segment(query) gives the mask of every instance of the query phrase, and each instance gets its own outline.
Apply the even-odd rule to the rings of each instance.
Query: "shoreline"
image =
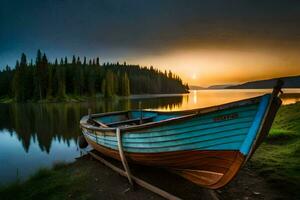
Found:
[[[235,199],[239,198],[246,199],[278,199],[283,198],[296,199],[300,197],[300,115],[300,102],[290,105],[282,106],[277,115],[269,135],[246,165],[238,174],[236,178],[224,188],[215,191],[224,199]],[[115,172],[87,156],[83,156],[74,162],[67,164],[55,164],[52,169],[42,169],[26,180],[21,182],[19,181],[0,187],[0,197],[5,197],[5,199],[23,199],[24,196],[28,196],[33,199],[37,199],[46,194],[51,194],[49,198],[92,199],[100,195],[108,198],[121,199],[139,199],[143,198],[162,199],[158,196],[142,188],[132,191],[128,191],[129,185],[126,178],[119,176]],[[204,191],[198,186],[178,176],[156,168],[152,168],[130,164],[134,174],[177,196],[192,199],[196,199],[204,195]],[[110,159],[115,164],[121,166],[120,162]],[[176,189],[177,186],[182,189]],[[168,184],[172,181],[172,185]]]
[[[102,98],[109,99],[143,99],[157,97],[167,97],[180,96],[185,95],[190,93],[188,92],[184,92],[186,93],[169,93],[171,94],[166,93],[162,93],[144,94],[132,94],[128,96],[117,96],[117,95],[110,97],[105,97],[101,94],[100,94],[93,96],[81,96],[69,95],[65,97],[59,98],[52,98],[40,100],[34,101],[36,100],[32,100],[24,102],[18,102],[13,99],[14,98],[5,97],[1,97],[0,99],[0,103],[7,104],[14,103],[18,104],[35,103],[75,103],[86,102],[91,100],[102,99]]]
[[[96,199],[100,196],[106,199],[148,199],[159,200],[163,198],[137,185],[134,190],[130,189],[130,185],[125,177],[119,175],[109,168],[85,154],[72,163],[66,164],[63,163],[54,165],[52,169],[41,169],[26,181],[22,182],[16,182],[0,188],[0,197],[7,199],[39,199],[47,194],[47,199]],[[289,192],[281,190],[280,192],[274,188],[272,184],[263,178],[263,176],[256,172],[251,164],[247,164],[238,174],[233,181],[224,188],[215,191],[216,195],[221,197],[223,200],[236,199],[280,199],[288,197],[293,200],[293,195],[286,196]],[[162,169],[146,167],[137,165],[131,165],[132,173],[152,184],[172,194],[184,199],[211,199],[207,189],[203,189],[197,185],[169,172]],[[106,158],[116,165],[122,168],[121,163],[110,158]]]
[[[263,92],[267,93],[267,91],[272,89],[199,89],[195,90],[189,90],[189,92],[183,93],[166,93],[144,94],[132,94],[128,96],[119,96],[105,97],[101,94],[98,94],[94,96],[82,96],[70,95],[60,98],[52,98],[40,100],[34,101],[36,100],[32,100],[24,102],[18,102],[16,101],[12,98],[6,97],[0,97],[0,104],[17,104],[36,103],[40,104],[49,103],[75,103],[86,102],[94,100],[105,99],[144,99],[162,97],[174,97],[187,95],[194,91],[218,91],[222,92],[222,91],[226,92],[230,91],[239,92],[242,90],[245,90],[251,92]],[[287,89],[283,89],[283,92],[282,97],[294,97],[299,98],[300,96],[300,88],[293,89],[289,88]],[[297,90],[295,91],[292,90]]]

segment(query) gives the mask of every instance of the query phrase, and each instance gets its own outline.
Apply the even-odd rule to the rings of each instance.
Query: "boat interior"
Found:
[[[93,117],[93,122],[101,124],[99,125],[104,125],[108,127],[125,127],[144,124],[152,122],[156,122],[180,116],[178,114],[174,113],[163,113],[152,111],[147,111],[143,110],[141,111],[137,110],[139,111],[128,111],[122,112],[112,113],[108,115],[96,116]]]
[[[119,127],[128,127],[140,125],[150,123],[158,123],[164,121],[173,119],[184,118],[192,115],[205,114],[213,112],[217,112],[221,110],[232,109],[232,108],[252,104],[256,104],[261,100],[262,96],[252,98],[221,105],[204,108],[198,109],[173,112],[150,111],[148,110],[133,110],[125,111],[91,115],[89,118],[89,123],[99,127],[103,127],[107,128],[108,127],[112,128]]]

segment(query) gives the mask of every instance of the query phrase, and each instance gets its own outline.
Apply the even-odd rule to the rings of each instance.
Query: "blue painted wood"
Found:
[[[99,117],[98,118],[94,118],[94,120],[99,121],[103,123],[111,123],[118,122],[123,120],[127,120],[127,118],[126,114],[122,113],[123,114],[118,114],[105,116]],[[156,117],[153,119],[158,120],[157,115],[158,117],[157,113],[148,111],[143,111],[142,113],[143,117]],[[131,111],[133,112],[129,112],[129,117],[132,119],[140,118],[140,112],[138,111]],[[163,118],[166,119],[171,118],[179,115],[164,115]]]
[[[261,124],[266,111],[270,101],[271,95],[270,94],[268,95],[264,95],[261,100],[259,106],[258,111],[255,117],[255,119],[251,127],[247,136],[244,141],[240,149],[240,152],[245,155],[247,155],[248,154],[255,139],[257,135]]]
[[[252,116],[250,116],[240,114],[240,117],[236,119],[215,123],[211,122],[207,123],[203,122],[204,123],[195,124],[191,126],[184,126],[180,128],[175,129],[173,128],[168,129],[164,129],[164,131],[157,132],[156,130],[155,132],[143,131],[138,133],[130,133],[132,132],[127,133],[123,133],[123,140],[129,140],[136,141],[146,139],[146,138],[151,139],[159,138],[163,137],[164,138],[167,136],[179,134],[191,133],[186,136],[192,134],[191,132],[198,130],[203,130],[220,127],[223,131],[222,127],[242,123],[252,122],[255,114],[254,112]],[[115,136],[106,136],[107,139],[110,139],[115,140]]]
[[[154,120],[152,121],[159,121],[171,118],[176,117],[179,115],[177,114],[167,114],[159,115],[155,112],[149,111],[142,111],[142,117],[151,117],[155,116]],[[132,118],[140,118],[141,114],[140,111],[133,111],[130,113],[131,117]]]
[[[230,120],[216,123],[200,123],[192,125],[188,122],[186,122],[186,126],[183,126],[179,128],[175,128],[172,126],[168,127],[171,129],[165,129],[162,131],[151,131],[153,132],[147,131],[140,131],[139,133],[125,132],[123,136],[124,139],[130,139],[147,138],[164,137],[166,136],[179,134],[191,132],[198,130],[204,130],[219,127],[222,131],[222,128],[228,125],[233,126],[236,124],[243,123],[252,122],[254,117],[255,116],[246,116],[248,117],[239,118],[234,120]]]
[[[229,137],[219,138],[216,140],[207,140],[190,143],[178,146],[172,145],[174,146],[169,146],[157,148],[149,147],[148,148],[142,147],[144,148],[138,147],[124,147],[124,148],[127,152],[131,152],[150,153],[175,151],[188,150],[199,150],[216,149],[220,145],[230,144],[231,145],[227,145],[226,149],[229,150],[235,150],[239,149],[240,145],[243,141],[245,137],[245,135],[236,135],[230,137],[229,141],[228,138]],[[109,148],[117,150],[118,149],[118,145],[110,145],[110,144],[106,142],[98,141],[98,144],[105,146]],[[88,137],[92,140],[96,142],[95,138],[90,136],[86,136]]]
[[[146,130],[141,130],[133,132],[124,132],[122,135],[123,147],[125,151],[139,153],[137,152],[147,153],[188,150],[239,150],[245,155],[247,154],[257,134],[259,126],[266,111],[270,95],[266,95],[261,98],[260,104],[256,103],[252,105],[247,105],[237,108],[222,110],[202,115],[189,120],[174,124],[169,124],[157,127],[153,127]],[[116,137],[113,136],[97,135],[87,132],[83,132],[87,137],[101,145],[113,149],[118,149]],[[159,116],[164,116],[164,119],[175,117],[172,115],[164,114],[145,111],[147,112],[143,112],[143,117],[156,116],[157,120]],[[238,113],[238,117],[234,119],[219,121],[213,120],[216,117],[234,113]],[[129,114],[135,118],[140,116],[140,111],[136,111]],[[114,116],[115,118],[110,119],[106,116],[106,120],[117,120],[118,117]]]
[[[159,126],[160,127],[154,127],[148,130],[143,130],[139,132],[139,135],[135,132],[131,134],[130,132],[126,133],[123,134],[125,138],[133,138],[154,137],[159,137],[163,135],[166,135],[166,131],[178,131],[176,130],[182,131],[179,129],[186,128],[191,128],[195,126],[209,125],[207,124],[211,123],[212,126],[218,126],[219,124],[232,122],[233,120],[226,121],[214,122],[213,118],[217,116],[224,115],[232,113],[238,113],[239,115],[238,119],[246,117],[250,117],[254,118],[255,115],[257,111],[257,106],[255,106],[250,109],[245,108],[235,109],[231,110],[233,111],[220,112],[218,115],[217,113],[208,115],[209,116],[203,116],[192,119],[183,123],[177,123]]]
[[[223,129],[223,130],[220,129],[212,131],[213,130],[209,130],[201,131],[203,130],[198,131],[194,131],[189,133],[182,133],[175,135],[158,137],[150,138],[143,138],[131,139],[125,138],[122,139],[124,143],[133,143],[131,144],[138,143],[161,143],[173,141],[182,140],[190,138],[198,138],[206,136],[214,137],[213,133],[214,134],[218,134],[220,133],[224,135],[228,133],[229,134],[234,131],[239,130],[239,131],[243,129],[248,131],[249,129],[249,124],[252,124],[250,123],[246,124],[242,124],[238,126],[234,127],[232,127],[228,126],[228,127]],[[116,142],[116,141],[115,137],[107,136],[99,136],[101,135],[97,136],[100,140],[102,139],[108,141]],[[161,144],[164,145],[166,144]]]
[[[105,116],[96,118],[93,120],[100,121],[103,123],[111,123],[119,121],[125,119],[125,115],[108,115],[110,116]]]
[[[246,122],[248,123],[243,123],[235,124],[234,126],[230,125],[229,125],[225,127],[220,127],[203,130],[194,130],[190,132],[179,133],[174,135],[162,135],[161,137],[145,138],[138,138],[134,139],[130,138],[123,138],[122,140],[124,144],[127,143],[133,143],[131,144],[140,143],[161,143],[161,145],[165,145],[164,141],[165,142],[170,142],[179,140],[183,141],[184,139],[193,138],[197,138],[209,136],[210,137],[215,137],[214,134],[216,134],[220,133],[224,135],[229,134],[234,131],[244,129],[248,131],[250,126],[251,126],[252,122]],[[115,142],[117,141],[115,137],[109,136],[102,136],[98,135],[97,137],[100,139],[104,139],[108,141],[112,141]]]
[[[202,133],[197,135],[197,132],[193,132],[193,136],[183,137],[169,137],[169,139],[168,140],[161,138],[160,137],[161,141],[157,140],[156,141],[150,140],[141,140],[137,142],[136,141],[128,140],[122,140],[123,142],[123,147],[130,147],[149,148],[164,147],[168,146],[179,145],[183,145],[188,143],[192,143],[200,141],[211,140],[216,140],[220,138],[231,137],[233,134],[233,136],[238,135],[242,135],[246,136],[248,132],[249,128],[248,127],[246,128],[239,128],[227,130],[222,131],[211,134],[202,134]],[[117,141],[115,138],[114,140],[108,139],[104,136],[97,136],[97,140],[100,141],[105,142],[110,145],[117,145]],[[90,135],[93,137],[96,139],[96,135]]]

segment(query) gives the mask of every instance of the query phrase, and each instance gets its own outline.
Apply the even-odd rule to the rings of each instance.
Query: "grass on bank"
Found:
[[[14,100],[11,98],[7,96],[3,96],[1,97],[0,98],[0,103],[12,103]]]
[[[38,103],[50,103],[67,102],[82,102],[95,98],[96,98],[100,95],[94,96],[89,96],[71,95],[66,95],[62,97],[49,97],[45,99],[41,100],[31,100],[24,103],[33,103],[31,102]],[[13,98],[6,96],[2,96],[4,97],[0,97],[0,103],[6,103],[4,104],[15,103],[19,103],[14,99]]]
[[[283,191],[288,193],[292,196],[300,196],[300,123],[300,101],[299,103],[283,106],[281,107],[276,117],[269,135],[265,141],[255,153],[250,161],[250,165],[274,187],[279,189],[279,191]]]
[[[41,169],[28,179],[27,181],[23,182],[17,181],[7,186],[0,188],[0,199],[15,200],[20,199],[29,200],[34,199],[38,200],[43,199],[72,199],[76,196],[76,199],[86,199],[88,198],[86,185],[88,180],[86,178],[88,172],[83,169],[76,171],[70,170],[69,164],[59,163],[54,165],[52,169]]]

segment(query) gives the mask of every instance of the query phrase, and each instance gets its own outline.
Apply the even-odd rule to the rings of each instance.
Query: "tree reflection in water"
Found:
[[[141,100],[143,108],[161,109],[170,110],[180,107],[185,96],[173,96],[171,97],[150,98],[140,99],[117,98],[113,99],[99,99],[95,101],[76,103],[42,103],[40,104],[36,103],[14,104],[0,104],[0,131],[6,129],[11,135],[16,134],[18,139],[22,144],[25,152],[29,152],[30,144],[31,142],[38,143],[41,151],[49,153],[51,149],[52,140],[57,140],[66,144],[69,146],[72,140],[76,141],[78,134],[80,136],[79,121],[82,116],[87,114],[88,107],[92,109],[93,113],[109,112],[113,111],[122,110],[137,109]]]

